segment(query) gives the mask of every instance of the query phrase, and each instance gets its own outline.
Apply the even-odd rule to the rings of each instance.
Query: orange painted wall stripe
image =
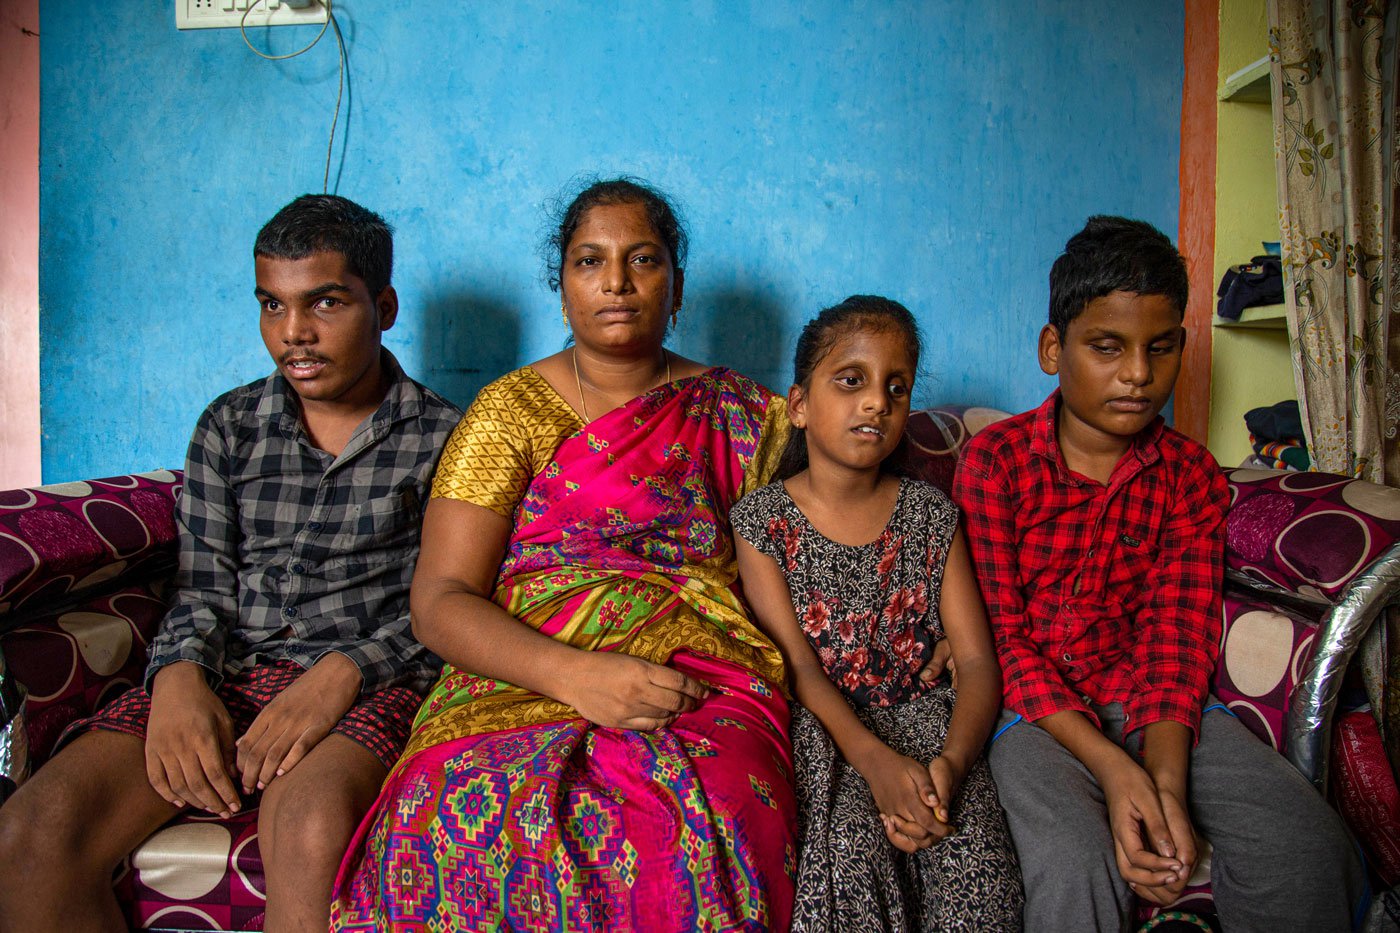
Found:
[[[1219,45],[1219,0],[1185,0],[1184,66],[1179,177],[1180,191],[1178,245],[1188,264],[1191,286],[1185,321],[1189,336],[1175,395],[1175,427],[1203,444],[1207,442],[1210,399],[1212,321],[1214,308],[1215,195],[1217,148],[1217,93]]]

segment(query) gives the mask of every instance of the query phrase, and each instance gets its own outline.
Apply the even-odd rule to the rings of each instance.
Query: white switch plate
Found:
[[[175,0],[175,17],[177,29],[238,28],[246,11],[252,6],[252,11],[247,13],[246,27],[312,24],[318,25],[326,22],[326,9],[320,2],[312,2],[309,6],[293,7],[283,0]]]

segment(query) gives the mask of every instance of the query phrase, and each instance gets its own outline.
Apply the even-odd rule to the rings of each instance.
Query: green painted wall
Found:
[[[1274,165],[1271,110],[1268,102],[1222,101],[1218,103],[1216,205],[1215,283],[1219,282],[1226,268],[1262,252],[1261,241],[1279,239],[1278,202]],[[1296,397],[1287,332],[1277,320],[1274,327],[1213,327],[1209,448],[1224,467],[1237,465],[1252,453],[1243,419],[1245,411]],[[1221,0],[1220,48],[1218,86],[1230,75],[1267,54],[1267,20],[1265,0]]]

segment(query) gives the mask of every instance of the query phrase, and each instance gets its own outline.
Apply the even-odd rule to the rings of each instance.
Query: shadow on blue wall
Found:
[[[792,345],[785,331],[788,312],[772,295],[771,291],[755,287],[751,289],[722,289],[701,293],[697,304],[710,312],[700,316],[693,342],[701,361],[714,365],[725,365],[755,379],[778,392],[785,392],[790,381]]]
[[[491,296],[461,292],[430,296],[424,304],[423,331],[417,366],[412,369],[417,378],[464,409],[484,385],[515,366],[523,350],[522,310],[515,305]]]

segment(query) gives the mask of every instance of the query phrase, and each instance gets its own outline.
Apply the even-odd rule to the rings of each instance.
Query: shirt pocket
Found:
[[[1111,543],[1114,557],[1111,581],[1115,588],[1132,587],[1117,590],[1125,594],[1139,591],[1147,577],[1156,568],[1159,553],[1160,529],[1149,519],[1129,519],[1121,524]]]
[[[355,505],[351,525],[352,536],[364,550],[416,545],[421,523],[420,500],[416,490],[410,485],[389,496],[372,499]]]

